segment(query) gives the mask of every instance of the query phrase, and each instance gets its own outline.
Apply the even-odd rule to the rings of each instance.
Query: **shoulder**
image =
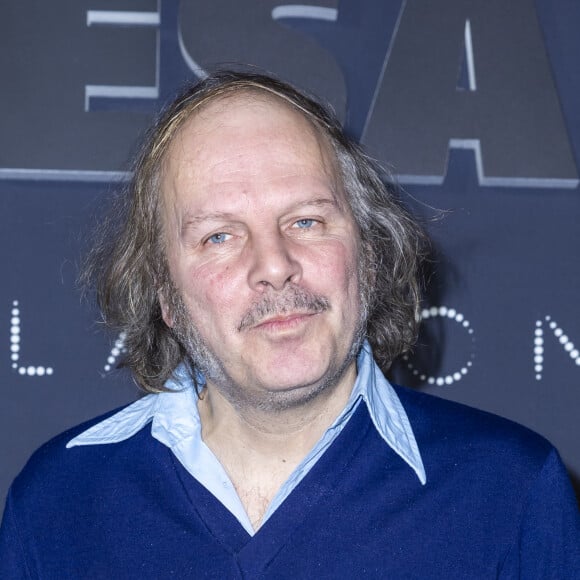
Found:
[[[579,521],[576,501],[567,472],[556,449],[548,440],[526,427],[493,414],[403,387],[395,387],[413,430],[427,475],[427,487],[440,492],[438,496],[459,497],[471,507],[478,506],[479,513],[486,513],[486,509],[491,509],[490,518],[497,518],[497,513],[514,522],[524,521],[525,514],[537,514],[531,519],[536,521],[538,512],[553,520],[557,512],[567,519],[566,529],[574,530],[577,538]],[[482,498],[491,506],[481,505]]]
[[[502,560],[502,577],[545,578],[572,578],[580,560],[580,519],[576,499],[565,468],[555,448],[544,437],[521,425],[493,414],[406,388],[395,387],[413,430],[427,475],[427,483],[416,503],[428,507],[429,518],[444,513],[447,530],[460,530],[463,538],[486,547],[497,546]]]
[[[122,523],[132,520],[135,514],[144,513],[152,497],[158,497],[164,484],[173,473],[174,467],[170,451],[150,435],[152,431],[143,425],[128,437],[109,443],[66,446],[72,439],[109,419],[107,425],[115,424],[115,415],[123,411],[124,407],[91,420],[66,431],[41,446],[31,457],[12,485],[8,493],[0,537],[0,560],[10,558],[16,562],[14,569],[21,569],[24,561],[34,563],[37,554],[42,553],[42,565],[48,565],[53,555],[59,566],[67,547],[90,546],[99,540],[104,530],[124,530]],[[0,563],[0,577],[4,569]]]
[[[422,454],[429,454],[439,459],[448,458],[452,460],[460,456],[465,460],[484,462],[486,460],[494,465],[499,464],[503,465],[516,464],[534,471],[540,469],[554,449],[550,442],[530,429],[505,418],[471,407],[397,385],[395,389],[406,411]]]
[[[42,497],[51,497],[49,493],[58,495],[55,490],[70,489],[80,484],[91,485],[92,474],[110,458],[121,453],[127,453],[120,448],[128,446],[101,445],[67,448],[67,444],[75,437],[94,426],[115,415],[131,405],[127,405],[113,410],[82,423],[65,431],[46,442],[34,452],[12,484],[10,492],[13,500],[17,502],[21,500],[27,502],[41,501]]]
[[[130,404],[117,408],[83,422],[67,429],[44,443],[32,454],[24,469],[31,467],[42,466],[47,459],[50,460],[65,452],[67,443],[80,434],[89,429],[122,411],[130,406]]]

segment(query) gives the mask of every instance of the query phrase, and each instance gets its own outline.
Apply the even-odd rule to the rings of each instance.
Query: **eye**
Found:
[[[226,241],[231,237],[231,234],[228,234],[223,232],[219,232],[214,234],[207,239],[207,242],[211,244],[222,244]]]
[[[308,229],[314,226],[316,222],[314,219],[304,218],[306,219],[301,219],[296,222],[295,221],[296,228],[297,227],[301,229]]]

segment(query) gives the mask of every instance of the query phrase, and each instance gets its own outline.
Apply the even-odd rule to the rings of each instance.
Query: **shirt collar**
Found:
[[[407,415],[402,404],[393,387],[385,377],[374,360],[370,344],[365,340],[358,357],[358,372],[357,377],[350,400],[354,401],[360,397],[366,404],[373,423],[377,431],[390,448],[412,468],[423,485],[426,483],[426,474],[419,449]]]
[[[172,449],[186,439],[201,436],[201,426],[197,405],[197,396],[191,380],[185,368],[180,366],[165,386],[171,391],[146,396],[86,430],[68,442],[67,447],[113,443],[125,440],[134,435],[151,421],[151,435]],[[395,391],[374,362],[370,345],[365,340],[357,359],[357,379],[345,409],[328,430],[332,430],[349,419],[360,400],[364,400],[376,430],[391,449],[413,469],[422,484],[426,484],[426,474],[414,434],[405,411]]]

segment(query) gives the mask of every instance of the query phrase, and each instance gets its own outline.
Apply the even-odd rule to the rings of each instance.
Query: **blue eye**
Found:
[[[310,219],[301,219],[296,222],[297,227],[302,229],[306,229],[310,228],[314,225],[315,221],[316,220]]]
[[[230,235],[222,232],[219,233],[213,234],[213,235],[209,237],[207,241],[212,244],[220,244],[224,243]]]

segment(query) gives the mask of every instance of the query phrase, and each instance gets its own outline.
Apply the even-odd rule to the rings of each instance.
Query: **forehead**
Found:
[[[162,188],[166,197],[181,187],[230,180],[274,179],[276,175],[293,174],[300,176],[318,176],[329,181],[338,189],[338,175],[336,158],[328,137],[321,130],[305,113],[278,97],[259,91],[252,91],[218,97],[194,112],[179,130],[171,142],[165,155],[162,173]]]

